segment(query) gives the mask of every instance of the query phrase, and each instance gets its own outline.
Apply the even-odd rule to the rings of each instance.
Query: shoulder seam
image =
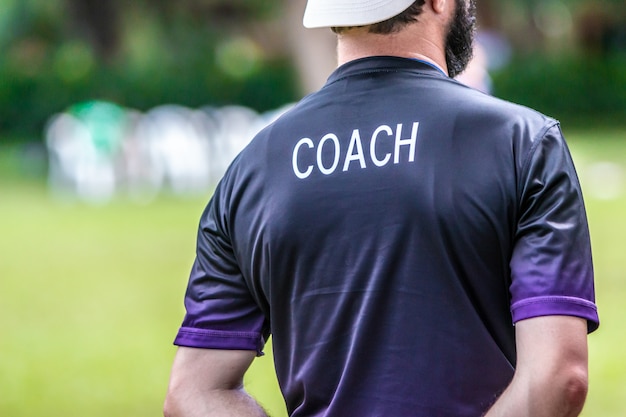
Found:
[[[521,196],[521,193],[523,182],[524,175],[527,171],[532,157],[538,148],[540,144],[544,141],[546,133],[554,127],[559,125],[559,122],[557,120],[551,119],[549,124],[548,122],[533,139],[533,142],[531,148],[525,156],[522,164],[520,174],[517,179],[518,193],[518,200]]]

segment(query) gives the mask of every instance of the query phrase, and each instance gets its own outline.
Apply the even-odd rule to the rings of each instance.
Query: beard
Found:
[[[448,33],[446,37],[445,52],[449,76],[453,78],[465,70],[470,61],[473,56],[473,44],[476,22],[476,9],[475,0],[456,0],[456,8],[455,15],[448,29]]]

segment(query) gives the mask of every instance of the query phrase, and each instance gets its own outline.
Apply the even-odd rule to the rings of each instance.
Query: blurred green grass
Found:
[[[616,417],[626,415],[626,405],[623,400],[626,396],[626,357],[624,353],[626,338],[623,322],[626,312],[626,139],[626,129],[590,129],[570,133],[565,131],[576,163],[586,200],[593,250],[596,279],[596,297],[600,315],[601,325],[597,332],[589,336],[590,372],[590,390],[587,403],[583,412],[584,417]],[[619,194],[613,191],[622,190]],[[605,169],[612,167],[617,169]]]
[[[165,196],[150,204],[138,205],[121,199],[105,206],[61,203],[50,198],[42,181],[15,175],[14,149],[0,146],[0,415],[15,417],[80,415],[94,417],[115,415],[137,417],[160,415],[172,358],[175,351],[172,341],[183,314],[182,298],[194,253],[196,225],[207,198],[176,199]],[[626,336],[620,325],[625,313],[626,282],[623,278],[626,267],[626,129],[594,130],[565,131],[577,164],[586,199],[594,248],[597,294],[602,324],[599,330],[590,336],[590,392],[583,416],[623,417],[626,413],[626,362],[623,352]],[[265,356],[256,360],[246,380],[247,389],[276,417],[286,416],[273,371],[270,345]],[[606,170],[607,165],[622,170],[621,195],[600,192],[603,187],[619,191],[619,171]]]

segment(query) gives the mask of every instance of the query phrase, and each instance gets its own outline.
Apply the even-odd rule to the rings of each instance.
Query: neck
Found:
[[[337,53],[339,66],[353,60],[373,56],[393,56],[423,60],[440,68],[444,73],[448,73],[445,55],[445,41],[447,24],[444,13],[436,13],[426,8],[417,21],[408,25],[398,32],[386,35],[368,33],[368,27],[353,28],[338,35]],[[425,13],[431,15],[425,17]]]
[[[339,66],[354,60],[374,56],[393,56],[420,60],[425,61],[441,69],[444,73],[448,73],[445,57],[445,54],[434,53],[423,49],[414,48],[404,48],[394,42],[389,45],[375,45],[370,42],[364,42],[348,39],[345,35],[341,35],[338,40],[337,53]],[[384,35],[376,35],[381,37]]]

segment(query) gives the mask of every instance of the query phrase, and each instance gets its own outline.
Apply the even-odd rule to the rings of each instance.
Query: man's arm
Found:
[[[243,377],[256,355],[255,351],[198,349],[181,347],[177,351],[174,361],[164,408],[164,417],[225,417],[229,416],[248,417],[268,417],[263,410],[243,389]]]
[[[562,417],[579,416],[586,398],[588,383],[587,320],[569,316],[546,316],[522,320],[516,324],[517,366],[513,380],[485,417]]]

